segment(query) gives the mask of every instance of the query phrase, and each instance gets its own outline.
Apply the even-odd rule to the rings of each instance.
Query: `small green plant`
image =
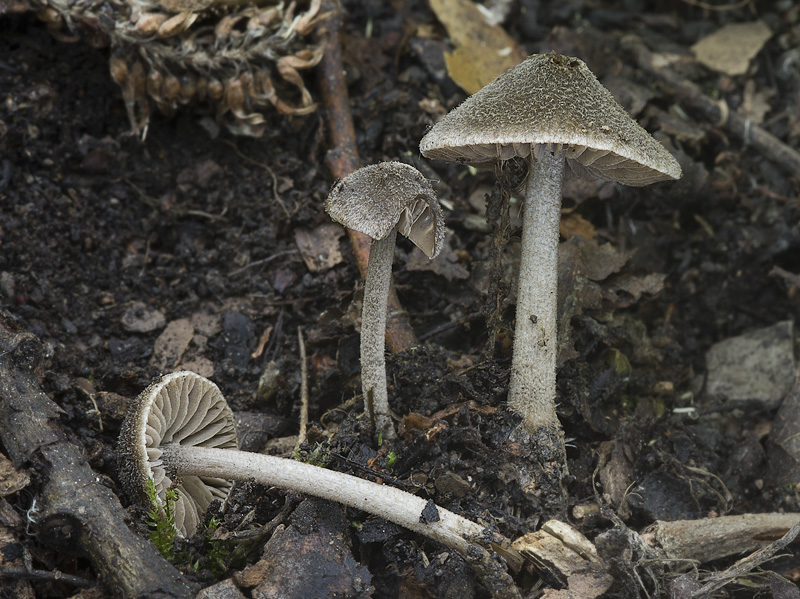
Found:
[[[216,578],[225,574],[229,566],[231,558],[234,548],[231,543],[213,539],[214,533],[222,522],[219,518],[212,517],[209,522],[205,532],[206,546],[207,550],[205,555],[206,561],[206,566]]]
[[[212,516],[204,532],[204,541],[199,557],[193,560],[185,559],[195,571],[206,569],[214,578],[221,578],[231,569],[239,569],[245,566],[247,556],[256,545],[262,540],[258,537],[245,540],[223,539],[213,539],[214,533],[223,522],[218,518]]]
[[[218,518],[212,517],[203,533],[204,540],[200,554],[188,546],[179,551],[176,544],[177,538],[177,530],[175,524],[175,503],[179,496],[178,489],[168,489],[165,494],[163,508],[159,499],[152,479],[147,482],[146,491],[150,506],[146,515],[150,539],[164,558],[179,568],[188,568],[197,571],[203,568],[209,571],[214,577],[221,577],[232,567],[238,567],[244,564],[247,554],[251,548],[248,543],[237,543],[232,541],[212,539],[215,532],[223,522]]]
[[[387,455],[387,459],[386,468],[391,469],[394,465],[396,462],[398,457],[396,452],[394,451],[389,451]]]
[[[165,494],[163,509],[158,498],[153,479],[147,481],[146,491],[149,502],[149,508],[147,514],[147,520],[150,539],[164,558],[171,562],[175,557],[175,543],[177,536],[175,521],[174,505],[179,496],[179,492],[175,489],[168,489]]]
[[[295,460],[316,466],[325,468],[330,460],[329,452],[320,443],[316,443],[311,451],[307,451],[309,446],[305,445],[301,448],[296,449],[294,455]]]

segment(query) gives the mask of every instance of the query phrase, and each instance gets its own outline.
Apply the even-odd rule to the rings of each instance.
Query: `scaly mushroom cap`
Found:
[[[444,238],[444,218],[435,193],[430,184],[418,170],[406,164],[395,162],[385,162],[360,168],[334,184],[325,203],[325,209],[332,219],[349,228],[367,235],[376,240],[383,239],[395,226],[430,258],[434,258],[441,249]]]
[[[491,163],[519,156],[525,158],[540,151],[564,149],[570,166],[580,175],[584,170],[596,176],[632,186],[641,186],[664,180],[681,178],[681,169],[674,157],[646,131],[635,122],[580,59],[550,53],[531,56],[484,87],[451,111],[424,136],[420,144],[421,153],[429,158],[462,163]]]
[[[163,508],[166,490],[174,485],[180,494],[175,504],[175,525],[180,535],[189,536],[195,532],[208,506],[214,499],[225,500],[232,486],[232,481],[205,477],[183,476],[177,481],[172,481],[161,463],[162,447],[169,444],[239,449],[233,414],[218,387],[212,382],[192,372],[184,371],[166,375],[146,388],[133,402],[122,424],[119,441],[120,478],[127,493],[141,503],[147,505],[146,487],[148,479],[152,479]]]

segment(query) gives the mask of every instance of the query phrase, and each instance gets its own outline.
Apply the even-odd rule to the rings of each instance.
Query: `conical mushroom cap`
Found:
[[[146,388],[132,403],[122,424],[118,446],[121,480],[127,493],[145,506],[148,502],[146,491],[148,479],[153,479],[157,495],[163,508],[166,490],[172,487],[173,483],[161,462],[162,447],[169,444],[238,449],[238,442],[233,414],[218,387],[212,382],[192,372],[184,371],[166,375]],[[174,505],[176,529],[181,536],[190,536],[195,532],[211,502],[216,499],[225,501],[232,486],[232,481],[208,477],[182,476],[175,486],[180,495]]]
[[[325,209],[332,219],[347,227],[379,240],[387,236],[395,226],[430,258],[436,257],[441,249],[444,238],[444,217],[435,192],[430,184],[418,170],[411,166],[397,162],[384,162],[360,168],[334,184],[325,203]]]
[[[424,136],[420,144],[421,153],[428,158],[467,163],[487,163],[519,156],[525,158],[540,151],[564,148],[568,161],[579,174],[585,170],[597,176],[633,186],[640,186],[664,180],[681,178],[681,169],[673,156],[645,130],[634,121],[580,59],[550,53],[531,56],[477,92],[451,111]]]

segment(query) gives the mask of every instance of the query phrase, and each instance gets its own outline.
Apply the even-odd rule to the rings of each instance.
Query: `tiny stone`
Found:
[[[134,302],[126,311],[122,317],[121,322],[126,331],[137,333],[146,333],[154,331],[164,327],[166,320],[164,314],[158,310],[148,306],[143,302]]]
[[[767,327],[724,340],[712,346],[706,354],[707,377],[706,390],[709,397],[721,396],[730,401],[757,401],[767,409],[772,409],[777,407],[791,387],[795,371],[793,322],[783,321]]]
[[[432,500],[429,500],[422,512],[418,521],[423,524],[427,524],[440,521],[440,517],[438,511],[438,509]]]

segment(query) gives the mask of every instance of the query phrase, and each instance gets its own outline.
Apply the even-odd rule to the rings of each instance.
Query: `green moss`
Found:
[[[179,492],[175,489],[167,489],[163,509],[158,498],[154,482],[150,478],[147,482],[146,491],[149,502],[147,517],[150,539],[164,558],[172,562],[175,558],[175,543],[177,536],[177,531],[175,525],[174,505],[179,496]]]

